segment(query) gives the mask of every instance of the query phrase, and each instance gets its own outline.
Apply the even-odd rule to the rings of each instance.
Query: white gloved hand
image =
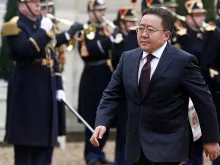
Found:
[[[53,23],[50,18],[46,17],[43,17],[41,21],[41,26],[40,27],[46,31],[51,31],[52,27],[53,27]]]
[[[57,90],[56,95],[57,102],[58,101],[66,100],[65,93],[63,90]]]

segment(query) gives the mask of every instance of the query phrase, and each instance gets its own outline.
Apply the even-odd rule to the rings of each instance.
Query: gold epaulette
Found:
[[[180,36],[183,36],[187,34],[187,29],[184,29],[176,31],[176,34]]]
[[[212,78],[213,78],[218,75],[219,75],[219,72],[216,70],[210,68],[209,70],[210,76]]]
[[[176,21],[175,24],[174,23],[176,30],[177,28],[176,34],[180,36],[183,36],[187,34],[187,30],[182,24],[180,21]]]
[[[22,30],[18,27],[17,23],[19,19],[19,18],[20,17],[16,16],[14,17],[9,21],[4,23],[2,29],[2,36],[7,36],[18,35],[21,31]]]
[[[84,31],[83,29],[84,34],[87,39],[92,40],[95,38],[97,29],[97,25],[93,24],[85,24],[83,25]]]
[[[208,25],[204,27],[205,31],[214,31],[216,29],[216,25],[212,23],[209,23]]]

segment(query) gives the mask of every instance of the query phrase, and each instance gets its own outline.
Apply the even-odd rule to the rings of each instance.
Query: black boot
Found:
[[[108,165],[114,165],[114,162],[110,161],[105,158],[103,159],[98,160],[102,163],[100,164],[102,164],[105,165],[103,164]]]
[[[101,165],[101,162],[97,159],[93,159],[89,161],[88,161],[87,165]]]

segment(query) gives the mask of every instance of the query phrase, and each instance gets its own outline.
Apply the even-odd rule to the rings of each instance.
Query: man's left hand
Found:
[[[204,144],[204,150],[207,158],[209,155],[210,161],[217,159],[220,154],[220,147],[218,142],[214,143],[208,143]]]
[[[63,90],[57,90],[56,95],[57,102],[58,101],[66,100],[65,93]]]

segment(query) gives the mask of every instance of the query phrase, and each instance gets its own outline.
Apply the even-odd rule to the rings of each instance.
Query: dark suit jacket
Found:
[[[139,48],[126,52],[124,52],[108,86],[104,92],[98,108],[96,120],[96,126],[101,125],[108,126],[110,119],[114,116],[116,108],[119,104],[121,100],[126,99],[128,109],[127,138],[126,155],[128,160],[135,163],[139,158],[140,153],[142,148],[145,155],[149,160],[156,162],[180,162],[188,160],[190,153],[190,145],[193,141],[192,134],[188,119],[188,107],[189,97],[191,98],[197,111],[200,121],[204,143],[215,142],[219,142],[219,134],[215,107],[213,104],[212,97],[208,88],[205,83],[197,65],[197,61],[195,57],[184,51],[175,47],[168,43],[163,53],[156,69],[151,79],[149,87],[144,99],[141,99],[138,87],[138,72],[140,59],[142,56],[142,50]]]

